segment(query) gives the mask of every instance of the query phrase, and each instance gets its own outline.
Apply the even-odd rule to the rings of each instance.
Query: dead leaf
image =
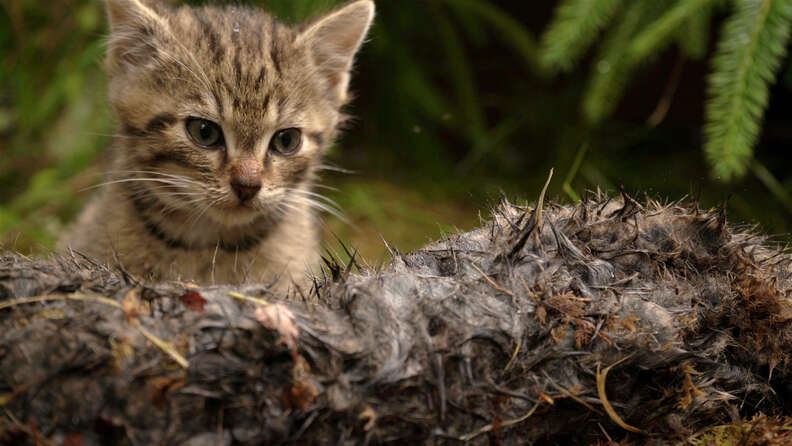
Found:
[[[204,308],[207,302],[197,291],[191,290],[187,290],[180,298],[181,303],[190,310],[196,312],[202,313],[205,311]]]
[[[141,303],[139,297],[140,289],[134,288],[127,292],[122,301],[122,309],[127,320],[131,324],[142,312]]]

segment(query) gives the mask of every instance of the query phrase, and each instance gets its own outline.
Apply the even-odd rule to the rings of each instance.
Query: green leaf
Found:
[[[566,71],[570,70],[597,38],[598,34],[609,22],[621,5],[621,0],[564,0],[556,9],[555,15],[542,39],[540,58],[540,65],[551,71]]]
[[[725,181],[741,177],[746,173],[758,138],[764,113],[767,106],[770,86],[775,80],[777,72],[785,55],[792,22],[792,0],[738,0],[734,12],[724,24],[717,52],[713,62],[713,71],[709,78],[709,89],[710,99],[706,105],[705,151],[716,177]]]

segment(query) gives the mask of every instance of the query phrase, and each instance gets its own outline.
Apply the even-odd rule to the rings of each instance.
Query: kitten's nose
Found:
[[[234,192],[241,202],[246,202],[255,197],[262,187],[262,183],[259,164],[253,159],[241,160],[232,167],[231,174],[230,184]]]
[[[261,182],[255,183],[244,183],[233,180],[231,182],[231,186],[237,196],[241,202],[246,202],[255,197],[262,187]]]

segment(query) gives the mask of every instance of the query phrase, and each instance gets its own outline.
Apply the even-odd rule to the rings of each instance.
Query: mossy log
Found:
[[[316,280],[313,289],[284,299],[268,294],[266,285],[198,287],[187,283],[145,283],[118,268],[101,266],[77,255],[33,261],[9,252],[0,261],[0,444],[129,445],[392,444],[597,444],[610,438],[642,444],[675,444],[703,429],[759,414],[792,415],[792,298],[792,257],[751,231],[728,226],[723,211],[700,211],[696,203],[639,203],[627,196],[612,200],[596,194],[575,207],[546,204],[543,211],[502,203],[479,229],[445,238],[409,255],[394,251],[392,263],[377,269],[329,260],[325,277]]]

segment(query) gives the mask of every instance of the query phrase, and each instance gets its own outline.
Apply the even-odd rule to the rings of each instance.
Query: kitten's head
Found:
[[[133,177],[152,179],[136,183],[136,194],[150,194],[169,208],[187,211],[199,208],[216,223],[229,226],[249,223],[262,215],[277,213],[304,199],[324,151],[334,137],[341,115],[339,109],[346,103],[349,74],[354,57],[372,21],[374,10],[373,0],[356,0],[311,22],[295,26],[282,25],[265,12],[239,7],[168,8],[157,0],[107,0],[111,28],[107,63],[110,82],[110,98],[122,127],[118,167]]]

